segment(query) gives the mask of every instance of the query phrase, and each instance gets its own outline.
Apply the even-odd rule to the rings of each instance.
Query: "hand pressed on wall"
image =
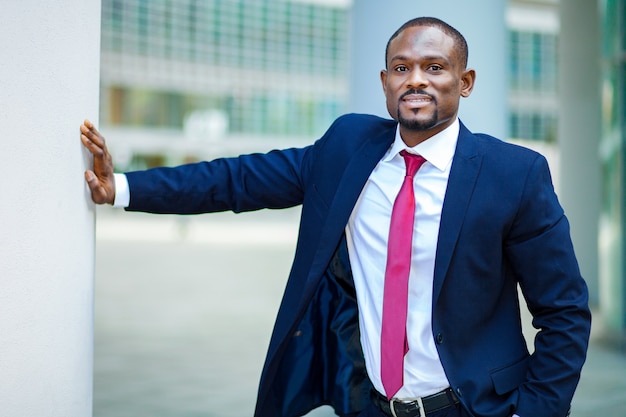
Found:
[[[92,153],[94,158],[93,165],[93,170],[89,170],[85,171],[85,179],[91,191],[91,197],[94,202],[98,204],[113,204],[115,199],[115,189],[114,174],[112,158],[106,146],[105,139],[89,120],[85,120],[80,127],[81,133],[81,140],[84,146]]]

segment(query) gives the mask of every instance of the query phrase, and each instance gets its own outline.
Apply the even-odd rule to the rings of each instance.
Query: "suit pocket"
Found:
[[[491,372],[491,377],[494,388],[497,394],[502,395],[507,393],[519,387],[526,379],[529,357],[524,357],[523,359],[512,364],[498,369]]]

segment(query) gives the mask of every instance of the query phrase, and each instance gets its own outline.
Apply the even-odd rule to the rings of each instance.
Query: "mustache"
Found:
[[[428,96],[431,100],[435,101],[435,97],[428,93],[423,90],[413,89],[407,91],[400,96],[400,100],[404,99],[406,96],[411,95],[423,95]]]

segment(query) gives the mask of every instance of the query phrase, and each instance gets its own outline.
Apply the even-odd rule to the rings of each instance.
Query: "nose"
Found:
[[[422,69],[418,67],[411,71],[409,76],[406,81],[408,89],[421,89],[428,86],[428,80],[425,73]]]

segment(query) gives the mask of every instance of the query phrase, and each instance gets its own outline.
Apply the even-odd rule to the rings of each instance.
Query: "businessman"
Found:
[[[94,154],[94,168],[84,173],[94,201],[146,212],[185,214],[303,206],[295,256],[262,371],[255,417],[296,417],[327,403],[341,416],[500,417],[566,417],[586,355],[591,321],[586,284],[580,274],[571,242],[568,222],[554,192],[546,160],[536,153],[483,134],[472,134],[458,119],[459,100],[471,94],[477,73],[467,67],[468,46],[460,32],[436,18],[416,18],[405,23],[388,41],[381,79],[391,120],[353,113],[337,119],[323,137],[310,146],[228,158],[170,168],[115,174],[103,137],[88,120],[81,127],[83,145]],[[520,326],[519,286],[538,330],[531,355]]]

